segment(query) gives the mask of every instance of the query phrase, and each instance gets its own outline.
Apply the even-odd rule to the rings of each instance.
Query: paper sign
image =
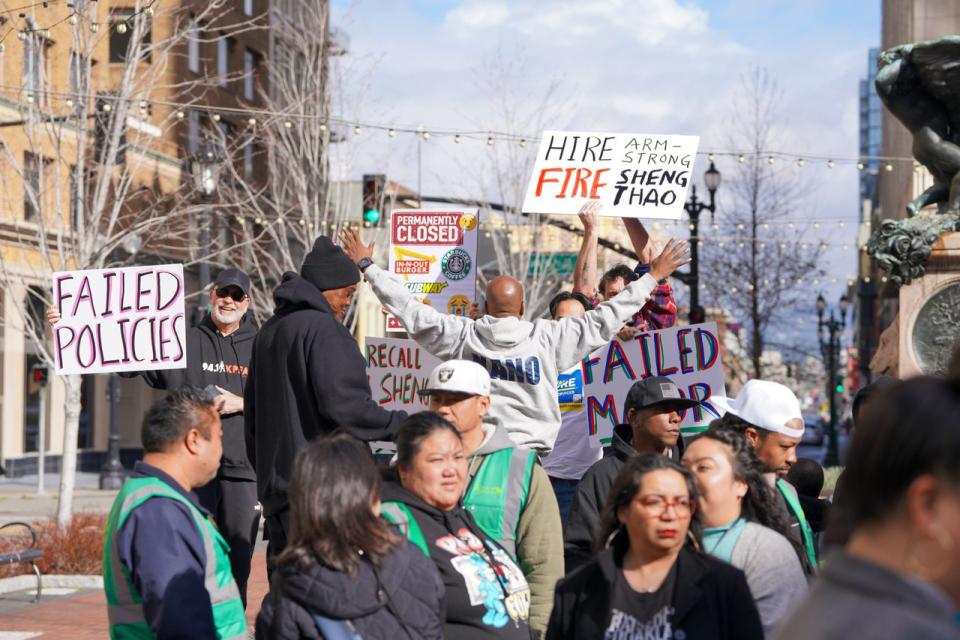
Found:
[[[53,301],[62,318],[53,329],[55,367],[57,375],[84,374],[186,368],[186,354],[183,268],[178,263],[167,265],[61,272],[53,273]]]
[[[428,409],[429,402],[427,398],[422,398],[418,392],[425,388],[431,372],[441,361],[423,349],[413,340],[367,337],[365,347],[368,379],[373,400],[386,410],[402,410],[408,413],[416,413]],[[392,442],[372,442],[371,446],[376,454],[390,452],[396,450]]]
[[[402,279],[406,287],[417,297],[442,313],[467,316],[474,299],[477,267],[476,252],[479,221],[476,209],[452,211],[438,210],[395,210],[391,217],[391,241],[389,255],[389,271]],[[401,331],[403,326],[392,316],[387,317],[387,331]]]
[[[592,447],[598,447],[611,443],[613,427],[626,421],[624,406],[627,393],[636,381],[654,376],[668,376],[677,386],[682,396],[707,401],[702,405],[682,412],[681,432],[686,436],[703,430],[720,414],[708,400],[713,395],[725,395],[724,380],[719,341],[715,322],[641,333],[627,343],[615,340],[594,352],[581,362],[584,385],[583,397],[584,425]],[[564,395],[560,390],[561,404]]]
[[[587,200],[597,200],[603,205],[602,215],[637,218],[680,219],[686,197],[699,141],[699,136],[546,131],[543,135],[523,206],[523,213],[576,214]]]

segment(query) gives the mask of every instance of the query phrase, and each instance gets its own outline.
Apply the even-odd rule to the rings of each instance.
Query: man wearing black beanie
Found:
[[[264,324],[255,341],[244,395],[246,436],[248,455],[257,472],[258,496],[262,506],[268,540],[268,559],[272,561],[285,546],[289,529],[288,484],[295,455],[312,439],[341,428],[366,441],[390,439],[406,416],[405,412],[391,412],[383,409],[371,398],[364,359],[353,336],[341,322],[359,282],[360,274],[355,263],[325,236],[319,236],[304,261],[299,275],[288,271],[274,292],[275,315]]]

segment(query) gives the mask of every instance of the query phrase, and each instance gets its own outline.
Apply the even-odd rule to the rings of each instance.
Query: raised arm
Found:
[[[383,306],[398,319],[412,339],[433,355],[441,359],[457,358],[466,333],[473,320],[464,317],[440,313],[432,307],[421,302],[387,272],[372,263],[362,273]],[[345,227],[340,237],[342,246],[347,255],[357,263],[364,258],[372,258],[374,242],[364,245],[356,231]]]
[[[623,218],[623,223],[630,239],[633,248],[638,257],[640,264],[650,264],[654,256],[655,248],[649,234],[640,220],[636,218]]]
[[[562,371],[573,366],[585,356],[610,341],[623,324],[644,304],[657,285],[658,281],[668,276],[677,268],[689,262],[689,252],[685,243],[671,239],[664,248],[663,252],[652,261],[650,272],[627,286],[621,293],[588,312],[581,318],[564,318],[554,322],[552,342],[555,346],[555,353],[558,369]]]
[[[597,268],[599,225],[599,214],[600,205],[598,201],[590,201],[582,208],[578,214],[584,228],[583,238],[574,269],[573,278],[573,291],[591,297],[595,295],[598,282]]]

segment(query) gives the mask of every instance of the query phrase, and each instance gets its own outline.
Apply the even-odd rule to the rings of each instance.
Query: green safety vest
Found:
[[[483,532],[501,544],[513,559],[517,560],[517,531],[521,515],[526,505],[534,466],[537,460],[535,451],[517,448],[509,448],[496,451],[483,457],[478,470],[469,483],[463,502],[465,507],[472,515]]]
[[[777,488],[783,496],[790,510],[797,519],[801,530],[801,535],[807,557],[812,567],[816,569],[818,565],[817,562],[813,532],[806,518],[796,493],[783,479],[777,479],[776,484]]]
[[[205,551],[205,586],[210,596],[214,622],[219,639],[247,639],[246,620],[238,588],[233,578],[228,554],[229,546],[211,521],[187,499],[159,478],[127,478],[113,505],[106,526],[103,557],[104,587],[107,602],[111,639],[116,640],[157,638],[145,622],[141,598],[133,584],[129,570],[120,560],[116,534],[133,511],[146,500],[157,497],[176,500],[188,506],[202,537]]]
[[[406,505],[400,502],[388,501],[381,504],[381,516],[398,527],[403,535],[413,544],[422,550],[426,557],[430,557],[430,550],[425,538],[419,525]]]

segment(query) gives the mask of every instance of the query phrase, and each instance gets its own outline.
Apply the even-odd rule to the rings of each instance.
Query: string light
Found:
[[[491,147],[494,143],[494,141],[492,137],[488,136],[486,140],[486,144]]]
[[[856,166],[858,170],[862,171],[863,170],[865,166],[863,162],[861,161],[862,162],[857,162]]]
[[[745,163],[746,159],[746,157],[742,154],[741,153],[738,157],[738,162],[741,164]]]
[[[388,135],[390,138],[394,138],[396,135],[396,130],[392,128],[388,130]]]
[[[708,154],[708,161],[713,162],[715,161],[715,156],[712,152]]]
[[[361,134],[361,127],[359,126],[355,126],[353,132],[354,130],[354,134],[358,136]]]
[[[93,22],[92,21],[89,28],[91,33],[96,35],[99,31],[100,26],[99,23]]]
[[[885,165],[885,169],[887,172],[891,172],[893,169],[893,165],[890,163],[886,163]]]
[[[430,133],[427,131],[422,131],[421,136],[422,140],[427,141],[430,139]]]
[[[257,122],[256,118],[252,117],[248,119],[248,125],[252,127],[256,126]]]
[[[319,126],[319,130],[322,132],[323,132],[327,131],[327,127],[326,123],[322,122],[321,122]]]
[[[526,140],[525,139],[521,139],[519,142],[519,146],[522,148],[525,148],[527,144]]]
[[[286,120],[283,122],[283,126],[287,129],[291,129],[293,125],[291,121],[290,120]]]
[[[72,14],[68,17],[68,21],[70,25],[75,26],[78,24],[78,18],[76,14],[74,14],[76,13]]]
[[[453,141],[455,144],[459,144],[461,141],[461,136],[458,134],[453,137]]]
[[[830,169],[834,168],[835,164],[834,160],[831,159],[827,161],[827,168]]]
[[[803,168],[805,164],[805,162],[803,158],[798,158],[796,162],[798,168]]]
[[[215,122],[220,122],[221,118],[220,114],[218,113],[214,113],[211,115],[211,119]]]
[[[774,157],[772,156],[768,156],[767,161],[769,165],[773,165],[775,161]]]
[[[175,114],[175,117],[179,120],[183,120],[185,116],[185,113],[181,110],[177,110]]]

